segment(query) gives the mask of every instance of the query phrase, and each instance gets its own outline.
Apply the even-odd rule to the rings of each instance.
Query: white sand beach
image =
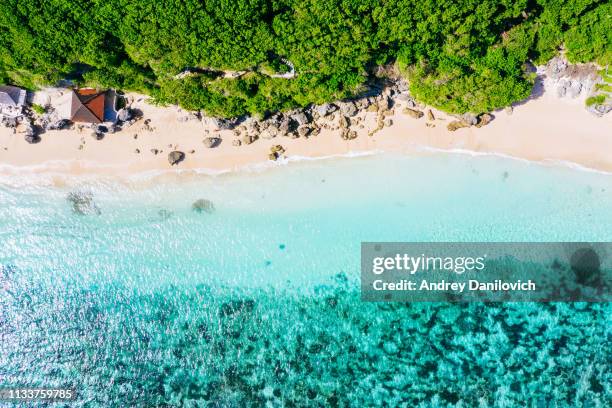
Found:
[[[217,131],[201,120],[180,120],[186,113],[174,107],[160,107],[147,104],[146,97],[132,95],[135,101],[131,107],[143,111],[143,118],[151,120],[147,126],[142,119],[128,128],[97,141],[91,137],[91,128],[49,131],[41,135],[41,143],[28,144],[21,133],[7,128],[0,128],[0,173],[10,174],[55,172],[77,174],[129,175],[154,170],[183,169],[232,170],[267,161],[271,146],[279,144],[286,149],[285,157],[320,157],[372,151],[399,152],[418,154],[425,149],[461,150],[479,153],[500,154],[537,162],[565,162],[600,171],[612,172],[612,114],[597,118],[584,108],[584,98],[558,98],[550,84],[545,84],[542,94],[514,107],[512,113],[505,110],[492,113],[496,116],[490,124],[481,128],[472,127],[450,132],[446,125],[455,118],[433,109],[435,120],[431,121],[425,116],[417,120],[402,112],[402,102],[398,101],[392,117],[393,124],[368,137],[368,131],[376,126],[376,114],[363,111],[358,114],[364,118],[356,139],[347,141],[340,138],[340,130],[323,129],[319,135],[308,138],[277,137],[269,140],[260,139],[249,145],[233,146],[231,130]],[[176,166],[170,166],[167,155],[173,150],[185,151],[185,160]],[[207,148],[203,143],[203,138],[218,134],[223,140],[217,148]]]

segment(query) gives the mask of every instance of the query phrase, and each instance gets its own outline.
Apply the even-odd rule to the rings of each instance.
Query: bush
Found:
[[[46,108],[40,105],[36,104],[32,104],[32,110],[36,113],[40,115],[44,114],[46,112]]]
[[[589,106],[595,105],[602,104],[606,101],[606,96],[601,94],[600,95],[592,96],[586,99],[586,105]]]

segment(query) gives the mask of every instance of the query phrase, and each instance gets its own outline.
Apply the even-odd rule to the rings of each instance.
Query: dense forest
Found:
[[[33,88],[67,78],[82,84],[146,92],[162,103],[177,103],[186,108],[220,116],[261,113],[349,97],[363,91],[379,66],[394,64],[409,81],[412,94],[419,100],[450,112],[483,112],[502,107],[529,95],[533,80],[528,63],[543,63],[563,49],[571,62],[595,61],[604,67],[612,61],[612,2],[600,0],[193,0],[3,0],[0,4],[0,82]]]

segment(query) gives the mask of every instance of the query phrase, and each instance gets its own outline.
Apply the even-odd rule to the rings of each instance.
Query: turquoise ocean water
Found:
[[[108,180],[86,181],[66,187],[24,182],[0,187],[0,386],[72,386],[78,390],[78,399],[65,406],[116,407],[230,407],[253,406],[286,407],[346,406],[465,407],[480,406],[603,407],[612,405],[610,305],[606,304],[362,304],[358,286],[361,241],[612,241],[612,176],[500,158],[439,154],[419,157],[388,155],[302,162],[255,172],[212,176],[200,175],[121,183]],[[91,196],[96,209],[85,215],[76,214],[66,196],[75,190]],[[214,212],[193,212],[191,203],[202,198],[214,203]]]

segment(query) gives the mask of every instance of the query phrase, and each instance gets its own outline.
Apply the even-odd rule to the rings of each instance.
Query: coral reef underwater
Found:
[[[480,303],[460,304],[438,303],[365,303],[360,300],[358,285],[342,275],[310,292],[214,288],[203,285],[188,287],[169,286],[149,291],[117,286],[85,287],[74,284],[52,285],[19,279],[19,273],[3,269],[7,284],[0,288],[1,375],[4,386],[74,386],[78,391],[78,400],[65,406],[111,407],[525,407],[612,407],[610,362],[611,346],[610,303]]]

